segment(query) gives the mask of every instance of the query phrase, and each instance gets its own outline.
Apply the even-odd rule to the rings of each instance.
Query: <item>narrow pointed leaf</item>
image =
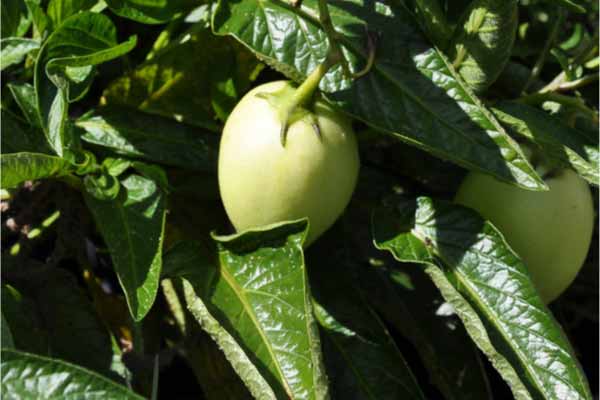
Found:
[[[313,317],[302,249],[307,227],[306,220],[275,225],[229,237],[215,237],[218,248],[218,264],[203,256],[200,250],[176,246],[170,251],[166,262],[168,270],[177,272],[187,280],[186,295],[188,306],[200,324],[217,342],[253,395],[263,398],[322,399],[327,397],[326,379],[322,362],[318,329]]]
[[[94,372],[69,363],[14,350],[2,349],[0,366],[1,376],[1,391],[6,398],[21,399],[61,398],[67,397],[80,400],[103,399],[141,400],[144,399],[127,388],[99,375]]]
[[[532,190],[542,190],[547,188],[529,164],[517,145],[461,79],[443,54],[426,40],[408,10],[398,2],[393,6],[381,3],[377,6],[354,0],[329,4],[334,25],[340,34],[340,40],[353,70],[358,71],[367,63],[365,31],[372,30],[382,38],[377,43],[374,63],[368,74],[352,82],[344,78],[339,65],[331,70],[321,82],[320,87],[328,100],[356,118],[399,139],[471,169],[476,169]],[[263,2],[256,0],[221,0],[213,18],[213,28],[217,34],[232,35],[254,51],[258,57],[296,81],[301,81],[325,59],[328,47],[326,35],[318,22],[317,6],[314,0],[303,1],[299,11],[294,10],[284,2]]]
[[[572,168],[590,183],[596,186],[600,185],[600,155],[598,143],[591,143],[587,138],[586,134],[563,123],[560,119],[534,107],[519,103],[506,101],[496,104],[493,110],[499,120],[507,126],[512,132],[524,136],[542,149],[545,154],[560,165]]]
[[[30,153],[22,152],[20,153],[2,154],[0,157],[0,163],[2,171],[0,185],[3,189],[13,188],[26,181],[63,176],[69,173],[71,169],[69,163],[65,160],[57,157],[39,153]]]
[[[65,145],[65,126],[68,113],[68,103],[84,95],[91,83],[92,71],[91,66],[116,58],[130,51],[137,44],[134,36],[121,44],[117,44],[116,28],[109,18],[101,13],[83,12],[67,18],[49,37],[40,50],[35,64],[34,81],[38,104],[38,111],[40,120],[48,141],[56,154],[62,156]],[[79,74],[73,75],[76,70]]]
[[[37,106],[38,106],[34,87],[28,83],[19,84],[13,83],[9,83],[8,86],[14,98],[26,119],[29,124],[36,127],[41,127]]]
[[[447,301],[453,306],[473,339],[508,383],[517,399],[541,398],[550,399],[592,399],[585,377],[562,330],[542,301],[530,280],[526,267],[506,243],[494,226],[485,221],[470,209],[444,202],[437,202],[425,197],[414,200],[401,199],[376,212],[373,218],[374,243],[378,248],[390,251],[398,261],[421,263]]]
[[[153,181],[138,175],[131,175],[122,181],[118,197],[111,201],[102,201],[87,193],[85,195],[86,202],[109,249],[114,266],[134,321],[141,321],[153,305],[157,293],[162,262],[162,244],[166,212],[166,199],[164,193]]]
[[[222,350],[226,358],[254,398],[262,400],[272,400],[277,398],[272,388],[263,376],[251,358],[246,354],[245,350],[239,343],[234,336],[231,335],[209,311],[206,305],[199,296],[192,283],[185,278],[182,278],[187,307],[201,327],[207,332]]]
[[[24,60],[26,55],[35,50],[39,49],[40,45],[39,41],[25,38],[15,38],[13,37],[0,40],[0,71],[1,71],[12,65],[19,64]]]
[[[192,340],[185,341],[185,347],[186,359],[202,387],[202,391],[207,399],[232,400],[253,400],[252,396],[225,356],[223,352],[209,334],[202,329],[193,318],[192,314],[186,311],[184,295],[184,279],[167,279],[161,280],[161,286],[165,299],[181,333]],[[165,259],[165,267],[167,267],[168,255]],[[195,308],[195,313],[199,310]]]

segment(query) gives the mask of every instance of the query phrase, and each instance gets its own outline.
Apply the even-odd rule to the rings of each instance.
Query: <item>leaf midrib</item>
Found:
[[[130,266],[132,272],[133,282],[138,282],[138,275],[135,267],[136,263],[136,259],[132,241],[131,240],[130,229],[128,221],[125,212],[123,204],[118,203],[117,208],[123,222],[124,228],[126,234],[128,249],[128,257],[131,262]],[[136,302],[139,308],[139,303],[137,300],[137,291],[135,291],[134,294],[136,298]],[[136,310],[136,316],[137,318],[137,312],[140,310]],[[122,186],[121,189],[125,189]]]
[[[220,269],[223,277],[240,300],[244,309],[250,318],[262,339],[273,361],[285,390],[288,395],[293,398],[293,393],[281,368],[279,361],[275,355],[274,351],[253,310],[251,307],[243,289],[235,280],[235,279],[227,268],[228,264],[224,262],[222,257],[220,257],[221,265]]]
[[[87,130],[86,127],[99,129],[113,136],[124,137],[123,135],[119,135],[119,131],[123,131],[140,138],[147,138],[166,143],[191,145],[194,147],[198,147],[193,141],[203,138],[199,135],[196,137],[180,138],[182,139],[177,138],[172,135],[149,134],[141,129],[129,128],[116,128],[100,116],[95,116],[94,118],[86,120],[80,120],[75,124]],[[116,136],[110,132],[117,132]],[[96,120],[97,117],[100,120]]]

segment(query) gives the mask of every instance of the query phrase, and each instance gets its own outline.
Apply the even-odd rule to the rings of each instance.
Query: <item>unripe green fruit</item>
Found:
[[[490,221],[502,232],[509,245],[523,260],[543,300],[548,303],[557,298],[574,280],[586,257],[591,241],[594,218],[593,200],[587,183],[571,170],[564,170],[545,180],[551,190],[542,192],[529,191],[498,181],[490,176],[477,173],[469,174],[459,189],[455,199],[457,203],[473,208]]]
[[[284,81],[276,81],[256,87],[242,98],[230,115],[225,125],[220,145],[218,173],[220,192],[227,214],[237,231],[284,221],[309,217],[310,229],[305,245],[309,245],[335,222],[349,202],[357,180],[359,165],[357,144],[350,122],[322,102],[316,100],[313,113],[320,128],[319,135],[308,119],[302,118],[290,124],[284,147],[281,142],[280,131],[282,122],[276,108],[260,94],[279,92],[290,84]]]

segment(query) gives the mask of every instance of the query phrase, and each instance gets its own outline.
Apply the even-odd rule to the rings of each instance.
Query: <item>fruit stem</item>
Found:
[[[285,146],[287,132],[291,118],[313,98],[314,93],[317,89],[321,80],[330,68],[338,62],[338,58],[334,53],[330,52],[326,59],[314,69],[299,87],[293,90],[290,95],[286,97],[280,110],[280,119],[282,122],[280,133],[280,140],[283,147]],[[320,130],[317,123],[311,123],[315,129],[316,134],[320,137]]]
[[[311,99],[321,80],[330,68],[336,63],[332,61],[332,57],[327,57],[323,62],[314,69],[306,79],[294,92],[290,100],[290,104],[289,105],[290,109],[294,109],[300,106],[306,105]]]
[[[334,26],[328,9],[327,0],[318,0],[319,14],[319,20],[329,40],[329,52],[331,56],[341,63],[343,75],[348,78],[352,76],[347,61],[344,57],[340,46],[337,39],[337,33]]]
[[[258,94],[258,96],[268,99],[273,97],[277,97],[277,105],[275,106],[278,110],[279,118],[281,122],[280,139],[282,146],[285,147],[287,131],[290,123],[292,119],[296,119],[300,115],[306,115],[307,109],[312,108],[305,106],[312,100],[314,93],[317,89],[321,80],[329,70],[333,66],[340,62],[340,54],[330,50],[327,56],[323,62],[317,66],[297,88],[289,87],[283,91],[277,94]],[[311,121],[317,135],[320,137],[320,130],[316,122]]]

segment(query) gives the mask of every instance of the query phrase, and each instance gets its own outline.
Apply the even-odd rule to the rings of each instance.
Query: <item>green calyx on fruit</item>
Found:
[[[276,92],[270,93],[261,92],[255,96],[262,98],[269,102],[272,108],[276,111],[277,117],[281,125],[279,134],[281,146],[285,147],[288,129],[290,125],[300,120],[304,120],[312,127],[315,134],[320,138],[320,128],[313,112],[301,105],[295,103],[294,98],[297,88],[290,85],[286,85]]]
[[[272,103],[279,96],[293,96],[294,89],[289,82],[277,81],[256,87],[242,98],[227,120],[221,139],[218,172],[221,197],[228,215],[237,232],[278,222],[308,217],[310,226],[306,242],[306,247],[329,228],[342,213],[350,199],[356,183],[359,169],[359,161],[357,144],[350,122],[324,102],[318,99],[314,101],[310,110],[302,106],[305,98],[301,102],[286,100],[280,105]],[[285,123],[285,147],[281,142],[282,120],[288,111]],[[319,135],[315,134],[315,124],[318,128]]]
[[[274,92],[261,92],[256,96],[266,99],[276,112],[277,117],[280,122],[280,141],[282,146],[285,147],[286,139],[289,126],[298,120],[303,119],[311,125],[315,133],[320,137],[320,128],[316,119],[311,111],[313,96],[321,80],[330,68],[337,62],[335,58],[330,56],[313,71],[299,87],[295,88],[291,85],[285,85],[281,89]]]
[[[479,173],[470,173],[461,185],[455,198],[456,202],[476,210],[486,219],[492,222],[503,234],[508,244],[520,256],[530,273],[533,282],[544,301],[548,303],[554,300],[572,283],[585,260],[591,241],[594,217],[593,201],[590,190],[586,182],[574,172],[570,170],[560,170],[544,174],[549,190],[538,192],[530,191],[497,181],[492,177]]]

